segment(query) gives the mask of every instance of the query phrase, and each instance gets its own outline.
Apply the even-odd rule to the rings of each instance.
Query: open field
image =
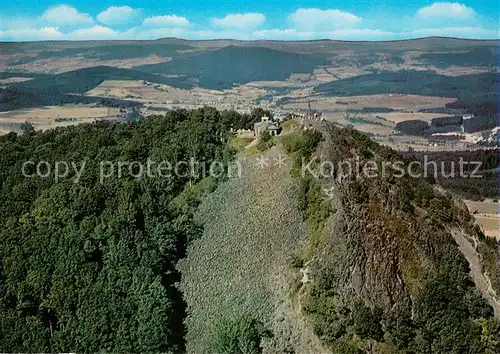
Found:
[[[180,89],[165,85],[150,83],[138,80],[133,81],[123,80],[106,80],[94,89],[85,93],[89,96],[110,97],[140,102],[151,105],[159,106],[167,108],[194,107],[206,105],[210,105],[220,108],[234,108],[251,107],[259,97],[266,95],[269,91],[248,85],[237,86],[229,90],[224,90],[220,91],[200,88],[196,88],[189,90]]]
[[[448,114],[438,113],[419,113],[419,109],[442,108],[447,104],[456,101],[452,98],[414,95],[392,94],[340,97],[324,97],[318,96],[308,97],[308,91],[304,90],[296,90],[288,96],[303,95],[278,107],[286,112],[297,113],[305,113],[308,109],[309,101],[313,109],[320,111],[326,120],[345,126],[350,125],[359,130],[369,134],[378,142],[392,147],[397,150],[406,151],[410,148],[420,151],[464,150],[478,148],[475,144],[477,140],[469,139],[457,141],[447,141],[443,139],[442,143],[436,145],[424,137],[404,135],[394,129],[397,123],[409,120],[422,120],[430,123],[434,118],[449,116]],[[369,113],[361,111],[365,109],[374,111]],[[391,109],[395,112],[383,112],[387,109]],[[274,108],[271,103],[270,108]]]
[[[442,107],[446,104],[457,100],[452,98],[429,96],[410,95],[398,94],[381,94],[379,95],[353,96],[347,97],[324,97],[318,96],[310,98],[311,103],[315,109],[322,110],[334,110],[361,109],[366,107],[389,108],[396,110],[404,110],[417,112],[418,110],[432,108]],[[283,104],[283,107],[289,109],[307,109],[308,99],[298,99],[296,102]],[[294,98],[293,92],[290,97]]]
[[[245,86],[248,86],[258,88],[279,88],[277,89],[286,88],[291,88],[289,89],[307,87],[308,85],[303,83],[299,83],[288,80],[286,81],[255,81],[247,83]]]
[[[500,203],[495,202],[491,200],[479,201],[471,201],[467,200],[469,201],[465,201],[467,206],[471,212],[476,212],[482,214],[500,214]]]
[[[103,65],[121,68],[131,68],[135,66],[155,64],[167,62],[171,59],[154,56],[147,56],[149,57],[115,60],[103,60],[80,57],[63,57],[55,59],[41,59],[25,64],[15,66],[7,69],[11,70],[27,72],[48,73],[59,73],[66,72],[78,69],[93,67]]]
[[[31,80],[31,78],[23,77],[11,77],[9,78],[0,80],[0,87],[4,87],[9,85],[12,84],[26,81]]]
[[[360,131],[367,133],[382,135],[389,135],[394,134],[394,130],[389,127],[375,124],[361,123],[363,124],[354,124],[355,128]]]
[[[465,201],[466,204],[469,210],[474,216],[486,236],[494,237],[500,240],[500,203],[489,200],[487,200],[483,202],[473,201]]]
[[[0,135],[4,135],[9,133],[11,130],[6,129],[2,129],[1,124],[0,125]]]
[[[7,132],[12,130],[10,126],[18,126],[26,122],[30,123],[38,130],[44,130],[62,126],[75,125],[75,124],[92,122],[103,119],[118,119],[121,115],[118,109],[105,107],[97,107],[93,105],[78,105],[74,106],[71,105],[67,106],[51,106],[40,108],[20,110],[5,112],[0,112],[0,129]],[[61,120],[56,122],[56,119]]]
[[[410,113],[406,112],[392,112],[388,113],[383,113],[371,114],[381,116],[386,119],[396,124],[403,121],[412,120],[421,120],[426,121],[430,123],[432,119],[442,117],[447,117],[451,115],[440,113],[428,113],[414,112]]]

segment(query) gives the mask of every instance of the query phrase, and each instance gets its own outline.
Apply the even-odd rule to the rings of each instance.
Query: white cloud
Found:
[[[75,8],[67,5],[60,5],[58,6],[52,7],[45,11],[42,15],[42,20],[54,25],[67,26],[88,25],[93,23],[92,18],[86,13],[82,13],[78,12]]]
[[[295,29],[273,29],[269,30],[254,31],[251,36],[258,39],[291,40],[318,39],[350,40],[382,40],[391,39],[398,36],[397,33],[376,29],[341,29],[330,31],[308,32],[310,31],[299,31]]]
[[[141,14],[141,10],[132,8],[128,6],[111,6],[104,11],[98,14],[97,17],[98,21],[106,25],[113,25],[126,24],[126,23],[134,20]]]
[[[337,9],[330,9],[324,10],[316,8],[300,8],[290,15],[289,19],[295,28],[302,30],[316,31],[319,30],[328,30],[342,28],[349,28],[354,26],[361,22],[361,18],[351,13],[341,11]]]
[[[460,3],[440,2],[436,2],[429,6],[421,8],[417,13],[417,17],[429,18],[436,17],[441,18],[464,19],[472,19],[475,15],[475,11],[471,8],[464,5]]]
[[[341,40],[388,40],[398,36],[398,34],[393,32],[376,29],[341,29],[330,32],[327,38]]]
[[[258,39],[293,40],[323,39],[348,40],[389,40],[433,36],[444,36],[466,38],[490,39],[500,37],[499,31],[493,26],[481,24],[473,9],[459,3],[447,3],[437,2],[420,10],[411,19],[406,30],[400,33],[378,29],[360,28],[361,18],[351,13],[333,9],[302,8],[297,10],[288,17],[291,26],[283,28],[265,29],[261,27],[266,21],[265,15],[258,13],[229,14],[224,17],[211,19],[211,26],[203,28],[191,23],[187,18],[172,14],[168,15],[148,17],[134,27],[130,23],[141,18],[142,10],[126,6],[111,6],[97,16],[98,22],[94,22],[90,15],[78,12],[75,8],[67,5],[61,5],[50,8],[38,17],[0,18],[0,40],[17,41],[67,39],[71,40],[144,39],[155,39],[165,37],[176,37],[188,39],[215,39],[228,38],[245,40]],[[460,26],[465,19],[467,27]],[[425,23],[426,28],[418,27]],[[488,29],[481,26],[493,28]]]
[[[0,40],[21,41],[44,40],[50,40],[59,39],[64,35],[57,28],[53,27],[44,27],[39,29],[33,28],[24,28],[4,30],[0,30]]]
[[[143,22],[143,25],[149,27],[186,27],[190,25],[189,20],[184,17],[173,15],[166,15],[164,16],[155,16],[146,18]]]
[[[0,29],[29,29],[34,29],[40,27],[40,19],[32,17],[6,17],[0,15]]]
[[[459,38],[482,39],[496,39],[500,38],[500,34],[498,30],[493,30],[487,29],[480,27],[444,27],[442,28],[433,28],[421,29],[410,32],[402,33],[405,38],[412,38],[421,37],[436,36],[455,37]]]
[[[78,40],[94,40],[115,39],[120,36],[120,33],[110,28],[98,25],[91,26],[93,27],[79,29],[67,34],[67,39]]]
[[[124,39],[128,39],[132,38],[137,39],[155,39],[167,37],[180,37],[184,38],[187,32],[185,28],[153,28],[135,27],[131,29],[121,33],[120,37]]]
[[[307,32],[299,32],[295,29],[267,29],[265,30],[260,30],[252,32],[252,36],[258,39],[266,39],[283,40],[301,38]]]
[[[247,29],[254,29],[259,27],[266,21],[266,17],[262,14],[258,13],[245,13],[241,14],[229,14],[223,18],[212,18],[211,22],[213,26],[221,28],[238,29],[242,30]]]
[[[252,39],[251,33],[234,29],[230,29],[228,30],[205,30],[193,31],[187,34],[186,38],[193,39],[232,39],[247,40]]]

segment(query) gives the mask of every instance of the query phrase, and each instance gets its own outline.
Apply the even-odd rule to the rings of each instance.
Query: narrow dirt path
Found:
[[[474,246],[460,230],[452,230],[451,233],[458,245],[460,250],[464,255],[470,265],[471,275],[477,287],[483,296],[494,309],[496,317],[500,317],[500,301],[497,300],[497,294],[491,286],[490,280],[482,271],[479,256],[476,251]]]

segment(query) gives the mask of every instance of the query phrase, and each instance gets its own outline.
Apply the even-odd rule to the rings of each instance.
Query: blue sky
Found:
[[[177,37],[189,39],[209,39],[218,38],[300,40],[324,38],[346,40],[390,40],[434,36],[446,36],[484,39],[499,38],[499,6],[497,0],[478,0],[463,2],[439,2],[416,0],[407,1],[387,0],[377,2],[362,0],[353,1],[275,0],[260,1],[210,0],[173,1],[169,0],[143,1],[76,0],[64,2],[46,0],[30,1],[13,0],[3,3],[0,12],[0,41],[112,39],[154,39],[164,37]]]

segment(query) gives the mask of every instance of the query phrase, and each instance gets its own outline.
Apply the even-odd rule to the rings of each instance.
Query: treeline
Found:
[[[499,126],[498,117],[494,116],[473,116],[465,118],[462,116],[452,116],[450,117],[442,117],[432,119],[431,124],[422,120],[410,120],[399,122],[395,125],[396,130],[408,135],[427,136],[438,133],[455,133],[459,134],[466,133],[474,133],[487,131]]]
[[[408,120],[406,121],[398,122],[395,127],[396,129],[397,130],[403,133],[408,135],[412,135],[423,136],[429,133],[429,125],[426,121],[420,120]]]
[[[200,236],[201,228],[192,221],[192,215],[202,195],[211,191],[224,176],[203,178],[202,174],[192,174],[188,165],[164,178],[137,178],[136,171],[124,170],[122,176],[115,174],[101,181],[99,161],[111,164],[128,161],[146,165],[148,159],[175,164],[192,158],[209,164],[214,161],[229,162],[232,155],[227,143],[231,135],[229,127],[239,128],[249,125],[252,115],[242,116],[235,112],[219,112],[211,107],[190,111],[174,111],[137,122],[119,124],[102,122],[52,130],[41,133],[9,134],[0,138],[0,347],[3,352],[165,352],[179,353],[184,351],[184,320],[186,308],[176,284],[180,276],[176,268],[177,261],[184,256],[188,242]],[[24,177],[21,170],[25,161],[46,161],[52,166],[58,161],[64,161],[73,166],[87,165],[80,176],[72,168],[66,177],[56,183],[54,178]],[[24,171],[31,175],[36,172],[35,166]]]

